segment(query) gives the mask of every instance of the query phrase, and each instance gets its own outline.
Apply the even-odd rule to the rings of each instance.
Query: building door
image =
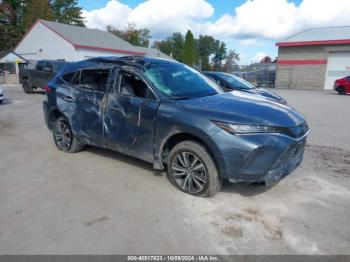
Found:
[[[346,76],[350,76],[350,52],[330,52],[329,55],[328,59],[328,63],[326,77],[324,89],[332,89],[334,84],[334,81],[338,79]]]

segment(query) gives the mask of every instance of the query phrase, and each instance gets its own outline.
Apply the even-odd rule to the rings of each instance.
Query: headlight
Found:
[[[232,134],[240,134],[259,133],[281,133],[283,132],[283,128],[270,126],[258,125],[251,125],[231,124],[214,121],[215,124],[219,127]]]

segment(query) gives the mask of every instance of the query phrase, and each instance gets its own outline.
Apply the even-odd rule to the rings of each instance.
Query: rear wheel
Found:
[[[33,88],[30,84],[28,80],[24,80],[22,84],[23,89],[26,94],[32,93],[33,92]]]
[[[338,87],[338,94],[341,95],[345,95],[345,91],[344,87]]]
[[[75,137],[66,118],[64,117],[59,117],[55,122],[55,124],[53,128],[53,135],[54,141],[58,149],[65,152],[71,153],[75,153],[80,151],[83,149],[84,145],[79,143]]]
[[[209,197],[213,196],[221,189],[222,181],[212,158],[204,146],[198,143],[190,141],[185,141],[176,145],[171,151],[169,155],[167,164],[169,180],[179,189],[184,192],[196,196]]]

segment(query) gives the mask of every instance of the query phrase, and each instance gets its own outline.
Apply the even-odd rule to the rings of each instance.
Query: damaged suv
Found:
[[[178,62],[162,59],[132,56],[117,58],[96,58],[71,64],[63,69],[45,88],[48,97],[43,104],[46,123],[53,132],[53,139],[59,150],[70,153],[79,152],[86,144],[111,149],[152,163],[155,170],[167,168],[169,180],[179,189],[189,194],[199,196],[212,196],[219,190],[224,179],[234,182],[244,181],[271,184],[278,181],[290,173],[301,163],[309,128],[303,116],[288,106],[254,95],[235,92],[224,93],[218,85],[194,69]]]

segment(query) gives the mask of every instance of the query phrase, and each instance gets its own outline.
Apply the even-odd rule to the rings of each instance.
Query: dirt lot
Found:
[[[312,130],[302,166],[280,183],[269,189],[250,189],[243,185],[225,184],[224,188],[215,198],[205,199],[192,197],[178,191],[171,186],[164,174],[154,172],[149,164],[112,152],[90,147],[83,152],[71,155],[60,152],[55,148],[51,135],[44,124],[41,102],[44,98],[43,94],[25,95],[18,86],[5,86],[7,98],[0,107],[0,254],[204,254],[350,254],[350,229],[349,225],[350,209],[350,97],[338,96],[326,92],[277,90],[293,106],[306,115]]]

